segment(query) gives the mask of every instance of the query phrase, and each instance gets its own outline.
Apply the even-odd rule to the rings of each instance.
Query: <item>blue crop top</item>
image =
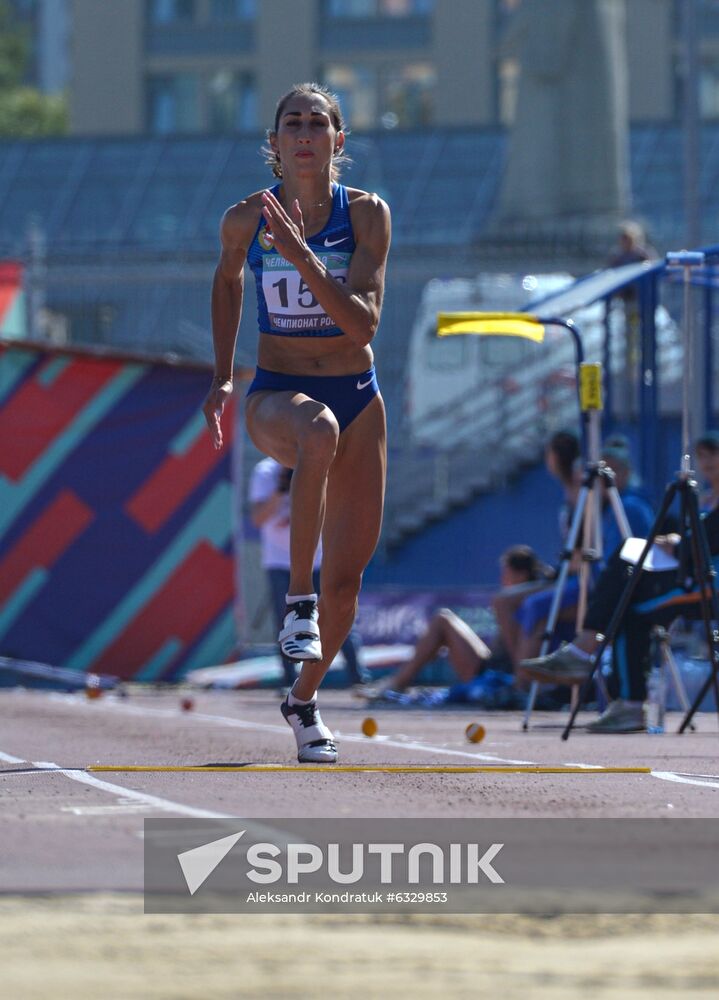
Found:
[[[261,218],[248,251],[247,260],[256,280],[259,328],[261,332],[282,336],[322,337],[339,336],[344,333],[326,313],[293,265],[284,259],[273,246],[272,238],[267,235],[264,217]],[[351,224],[347,189],[343,185],[333,184],[332,210],[327,223],[320,232],[306,240],[310,248],[337,281],[346,282],[350,260],[355,247],[354,233]],[[278,197],[279,184],[270,190]]]

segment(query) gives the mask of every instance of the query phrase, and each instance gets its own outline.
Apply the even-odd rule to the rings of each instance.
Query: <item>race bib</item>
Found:
[[[335,321],[324,310],[297,270],[279,254],[265,254],[262,259],[262,287],[271,327],[279,331],[321,330],[336,326]],[[335,280],[346,283],[351,253],[315,254]]]

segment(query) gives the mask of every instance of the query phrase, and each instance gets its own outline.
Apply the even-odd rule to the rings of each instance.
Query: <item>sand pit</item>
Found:
[[[590,917],[440,916],[369,917],[357,916],[144,916],[139,895],[100,894],[94,895],[0,899],[0,935],[3,941],[3,993],[6,997],[41,1000],[54,996],[85,1000],[214,998],[260,997],[388,997],[403,989],[416,998],[456,997],[551,998],[601,997],[630,998],[716,996],[719,988],[718,916],[594,916]]]

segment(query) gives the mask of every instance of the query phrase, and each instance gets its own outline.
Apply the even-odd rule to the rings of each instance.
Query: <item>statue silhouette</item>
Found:
[[[524,0],[509,26],[502,48],[505,55],[516,55],[521,65],[518,99],[494,227],[551,224],[559,229],[570,220],[591,220],[614,227],[628,209],[629,191],[628,168],[627,73],[624,40],[624,0]]]

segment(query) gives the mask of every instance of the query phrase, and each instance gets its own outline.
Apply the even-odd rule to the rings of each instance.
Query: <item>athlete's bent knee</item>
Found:
[[[301,430],[298,441],[301,454],[307,457],[331,462],[336,452],[339,438],[339,427],[336,419],[329,409],[325,409]]]

